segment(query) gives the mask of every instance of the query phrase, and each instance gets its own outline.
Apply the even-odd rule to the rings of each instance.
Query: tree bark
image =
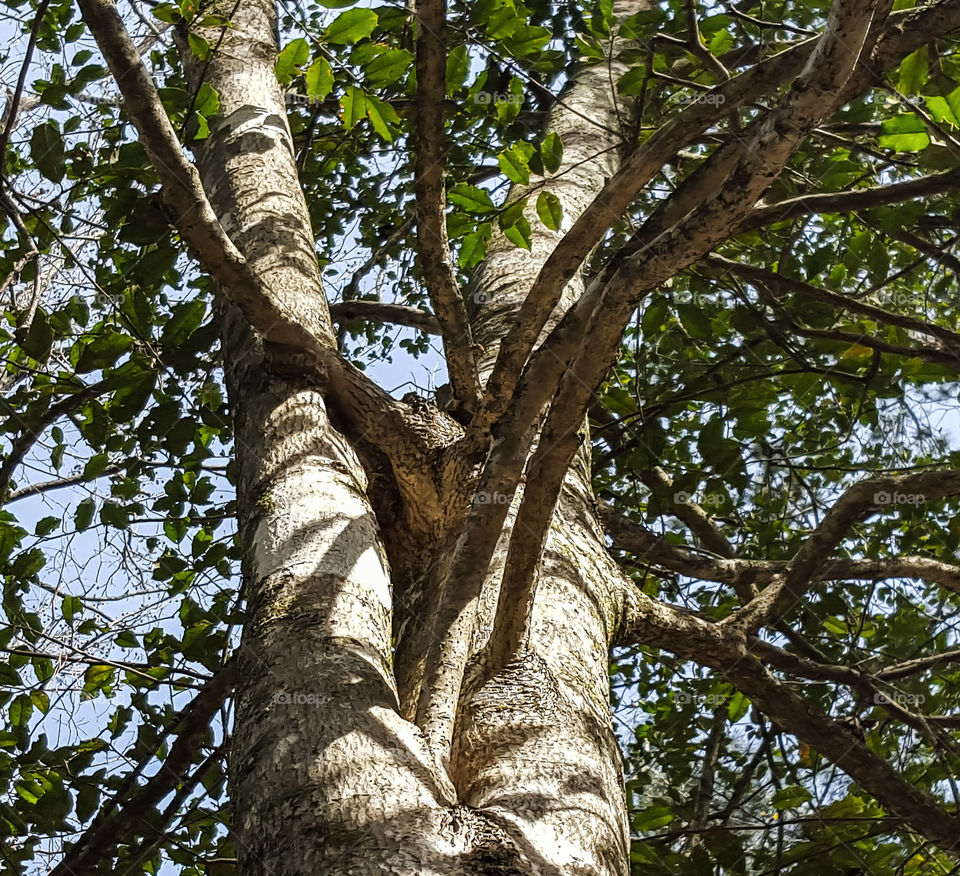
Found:
[[[224,307],[223,354],[235,421],[239,520],[247,617],[241,648],[231,775],[238,868],[242,873],[480,873],[609,874],[626,872],[628,842],[619,758],[607,706],[607,646],[616,611],[599,528],[593,515],[586,456],[571,474],[544,566],[529,659],[473,692],[462,717],[462,738],[452,776],[434,762],[416,725],[402,718],[393,674],[390,565],[369,499],[367,477],[349,441],[332,427],[321,393],[281,371],[237,310]],[[281,95],[273,70],[276,51],[273,3],[247,0],[232,13],[230,28],[206,36],[221,47],[206,69],[183,52],[196,82],[201,74],[219,93],[222,113],[199,157],[203,185],[220,221],[276,305],[323,343],[334,343]],[[574,216],[617,166],[622,141],[609,70],[604,66],[585,70],[550,123],[564,139],[565,167],[549,184]],[[529,256],[497,239],[478,290],[497,290],[497,305],[475,315],[489,354],[557,237],[539,226]],[[584,116],[597,117],[598,101],[610,106],[603,123],[604,144],[581,129]],[[492,706],[509,701],[509,714]],[[566,303],[581,290],[573,283]]]

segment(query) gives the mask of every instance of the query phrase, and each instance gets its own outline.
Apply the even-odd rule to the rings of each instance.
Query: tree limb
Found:
[[[361,320],[375,322],[386,322],[416,329],[428,334],[441,334],[440,324],[436,316],[424,310],[406,305],[360,299],[352,299],[330,305],[331,318],[335,321]]]
[[[847,213],[955,191],[960,181],[960,169],[946,172],[890,184],[839,192],[828,192],[808,194],[773,203],[761,203],[752,212],[743,226],[743,231],[803,216],[830,213]]]
[[[619,637],[620,644],[639,643],[661,647],[697,664],[711,668],[725,677],[781,728],[799,738],[839,766],[879,802],[886,810],[900,818],[915,831],[956,856],[960,856],[960,819],[950,813],[934,798],[908,782],[884,760],[875,755],[843,725],[813,708],[770,674],[748,651],[747,641],[733,631],[647,597],[635,587],[631,587],[623,625]]]
[[[100,863],[114,852],[118,844],[129,841],[149,818],[158,803],[181,783],[206,735],[210,721],[232,689],[236,679],[236,668],[232,660],[214,676],[194,699],[178,714],[167,732],[178,734],[166,758],[154,775],[127,800],[120,799],[135,786],[135,778],[155,753],[148,752],[117,794],[114,805],[104,805],[93,822],[52,871],[50,876],[81,876],[98,872]]]
[[[416,9],[418,27],[415,56],[417,85],[414,136],[418,254],[425,284],[441,330],[451,387],[457,406],[471,416],[479,405],[481,394],[475,350],[465,304],[457,282],[446,230],[444,173],[445,137],[443,103],[446,91],[445,0],[417,0]]]
[[[870,514],[897,501],[897,496],[917,497],[922,501],[960,494],[960,470],[937,470],[902,476],[866,479],[848,488],[830,509],[791,561],[783,577],[769,586],[747,605],[720,623],[724,627],[741,631],[751,631],[784,613],[793,602],[799,601],[820,577],[824,563],[852,526]]]
[[[333,344],[333,337],[316,337],[297,320],[289,316],[251,268],[220,224],[206,196],[196,169],[186,158],[153,83],[114,4],[108,0],[79,0],[81,11],[123,95],[125,108],[140,135],[140,140],[160,179],[162,198],[176,221],[177,227],[189,249],[216,282],[227,299],[239,308],[252,326],[268,341],[281,347],[298,349],[306,356],[316,355]]]
[[[591,398],[616,353],[627,319],[636,305],[639,292],[647,291],[674,274],[679,265],[692,263],[692,253],[703,246],[700,256],[737,227],[804,137],[836,100],[835,96],[856,63],[876,9],[876,0],[837,0],[825,31],[802,73],[778,109],[756,121],[743,141],[735,140],[720,150],[730,149],[737,157],[734,163],[720,155],[719,164],[733,167],[726,183],[670,234],[659,237],[652,247],[627,259],[596,298],[588,293],[568,312],[567,317],[592,304],[587,330],[576,338],[558,334],[566,317],[539,351],[541,362],[546,354],[556,357],[548,366],[555,375],[558,363],[571,365],[563,372],[530,463],[524,495],[511,536],[490,655],[495,667],[514,655],[522,640],[520,626],[528,615],[537,566],[563,479],[579,444],[577,432]],[[521,396],[515,398],[503,419],[527,401]],[[566,352],[569,343],[576,344],[574,356]],[[562,354],[555,349],[557,341],[565,348]],[[535,370],[536,355],[528,370]],[[509,635],[503,636],[502,622]]]

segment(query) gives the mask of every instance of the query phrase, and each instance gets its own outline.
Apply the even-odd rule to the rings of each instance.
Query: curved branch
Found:
[[[960,470],[937,470],[895,477],[865,479],[847,489],[831,508],[794,557],[781,579],[772,584],[748,604],[720,623],[723,627],[743,632],[754,630],[774,618],[780,617],[791,603],[799,600],[822,576],[821,572],[829,556],[853,525],[869,515],[896,502],[899,495],[914,497],[913,501],[923,501],[960,494]]]

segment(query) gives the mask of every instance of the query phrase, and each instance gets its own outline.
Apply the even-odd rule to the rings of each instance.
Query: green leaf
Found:
[[[206,60],[210,57],[211,47],[208,41],[201,36],[191,31],[188,34],[188,41],[189,47],[192,53],[202,60]]]
[[[366,94],[365,98],[366,104],[366,114],[377,134],[388,142],[392,142],[394,137],[393,132],[389,126],[390,122],[397,125],[400,121],[399,117],[391,104],[372,95]]]
[[[930,139],[925,129],[923,121],[913,113],[907,113],[883,121],[882,126],[885,133],[878,138],[879,145],[901,152],[916,152],[925,148],[930,144]]]
[[[534,147],[523,141],[521,141],[500,152],[498,159],[498,164],[505,175],[514,183],[525,185],[530,182],[530,171],[529,162],[531,157],[535,152]]]
[[[209,118],[215,115],[219,111],[220,105],[219,96],[216,90],[208,83],[204,82],[198,90],[194,105],[194,110],[205,118]]]
[[[9,707],[8,711],[10,722],[14,727],[25,727],[27,724],[34,710],[34,705],[29,695],[25,694],[20,694],[14,699]]]
[[[54,182],[58,182],[62,179],[65,172],[65,147],[59,130],[54,122],[48,121],[37,126],[31,135],[30,148],[31,157],[39,172],[48,179]]]
[[[39,538],[47,535],[58,527],[61,521],[58,517],[47,516],[38,521],[35,527],[35,533]]]
[[[311,100],[322,101],[330,94],[334,81],[332,68],[326,58],[319,58],[310,65],[305,73],[306,93]]]
[[[812,799],[812,795],[810,791],[799,785],[791,785],[783,788],[776,792],[772,799],[773,806],[777,809],[781,810],[798,807]]]
[[[740,692],[735,692],[731,699],[728,708],[728,718],[731,723],[735,723],[741,719],[747,712],[751,704],[750,700]]]
[[[446,94],[452,94],[462,88],[469,72],[470,66],[469,56],[465,45],[460,45],[451,50],[448,54],[446,64]]]
[[[638,831],[650,831],[659,829],[665,826],[674,820],[674,814],[671,808],[664,804],[654,804],[637,813],[633,820],[633,828]]]
[[[676,310],[681,324],[690,337],[696,339],[706,339],[711,337],[712,333],[711,321],[702,309],[692,304],[678,304]]]
[[[459,265],[463,268],[470,268],[476,265],[483,259],[492,231],[491,223],[483,223],[474,231],[466,235],[462,241],[458,258]]]
[[[928,78],[929,72],[929,50],[927,45],[924,45],[909,55],[901,62],[898,89],[902,94],[919,94]]]
[[[18,341],[21,348],[28,355],[37,361],[44,362],[48,359],[54,339],[54,333],[44,308],[38,307],[30,324],[29,329],[24,337]]]
[[[95,500],[91,497],[87,497],[79,503],[74,515],[74,524],[76,531],[80,532],[88,528],[92,521],[95,508]]]
[[[87,373],[105,368],[114,364],[116,360],[129,351],[133,345],[133,340],[130,336],[116,332],[113,328],[108,328],[83,347],[76,365],[77,373]]]
[[[305,38],[297,38],[285,46],[278,56],[275,66],[275,70],[278,80],[283,84],[289,84],[302,66],[309,60],[309,45]]]
[[[108,409],[111,419],[117,423],[128,422],[141,412],[149,399],[154,389],[157,375],[151,371],[132,378],[117,390],[109,404]]]
[[[140,646],[140,644],[136,636],[130,630],[123,630],[114,638],[114,642],[120,647],[127,648],[136,648]]]
[[[656,334],[664,326],[669,307],[668,301],[661,297],[653,300],[644,310],[641,320],[641,328],[645,336],[650,336]]]
[[[537,214],[546,227],[554,231],[560,231],[563,213],[561,203],[557,197],[550,192],[542,191],[538,197],[536,204]]]
[[[488,192],[475,186],[461,183],[449,191],[448,198],[451,203],[471,213],[480,214],[491,213],[496,209]]]
[[[550,132],[541,144],[540,151],[544,167],[548,172],[553,173],[557,171],[561,165],[563,157],[563,146],[560,136],[555,132]]]
[[[61,612],[64,619],[68,624],[72,624],[73,618],[83,610],[83,603],[81,598],[76,596],[67,596],[63,598],[61,606]]]
[[[366,117],[366,99],[363,91],[359,88],[355,86],[349,86],[341,100],[341,104],[343,112],[343,122],[347,130],[351,129],[362,119]]]
[[[84,673],[84,684],[82,694],[82,699],[91,699],[99,692],[103,692],[109,696],[112,692],[111,688],[115,675],[115,668],[109,665],[97,664],[91,664]]]
[[[946,123],[953,127],[960,127],[960,87],[943,96],[925,97],[927,108],[934,119],[939,123]]]
[[[325,41],[335,44],[351,44],[370,36],[378,21],[378,14],[370,9],[361,8],[346,11],[338,16],[327,29],[324,35]]]
[[[197,298],[179,304],[174,308],[172,316],[165,325],[161,337],[161,342],[164,346],[173,349],[183,344],[186,340],[199,326],[206,312],[206,304],[204,300]]]
[[[384,87],[402,79],[412,70],[413,60],[412,52],[402,49],[390,49],[379,54],[363,67],[368,81],[374,87]]]
[[[504,235],[517,246],[524,249],[530,249],[531,239],[531,228],[527,219],[522,215],[516,223],[504,229]]]

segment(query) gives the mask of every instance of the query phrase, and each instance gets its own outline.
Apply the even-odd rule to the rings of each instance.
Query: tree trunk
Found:
[[[542,564],[525,658],[467,693],[459,717],[449,771],[435,763],[417,726],[401,716],[400,697],[408,700],[415,673],[407,673],[399,694],[393,668],[391,566],[383,541],[397,554],[406,534],[380,533],[363,466],[350,442],[332,426],[321,393],[274,367],[284,352],[265,350],[238,311],[224,309],[223,354],[235,424],[240,538],[244,546],[243,585],[247,603],[230,770],[238,872],[286,874],[624,874],[628,868],[628,837],[620,760],[608,706],[607,650],[619,615],[615,568],[606,553],[593,507],[586,443],[566,481]],[[277,47],[271,0],[246,0],[238,9],[222,7],[232,23],[203,76],[219,92],[222,115],[199,157],[205,189],[224,227],[284,311],[329,345],[334,343],[274,64]],[[611,90],[619,72],[600,65],[582,70],[549,121],[564,141],[564,165],[547,185],[564,203],[565,229],[619,166],[625,113]],[[497,237],[478,279],[475,331],[486,352],[485,374],[502,335],[557,239],[537,221],[531,205],[534,244],[528,253]],[[479,608],[477,630],[489,630],[509,528],[508,521]],[[570,284],[564,305],[581,293],[580,280]],[[392,566],[411,568],[410,557],[395,555]],[[426,545],[406,544],[405,551],[421,557]],[[484,645],[478,631],[470,647]]]

